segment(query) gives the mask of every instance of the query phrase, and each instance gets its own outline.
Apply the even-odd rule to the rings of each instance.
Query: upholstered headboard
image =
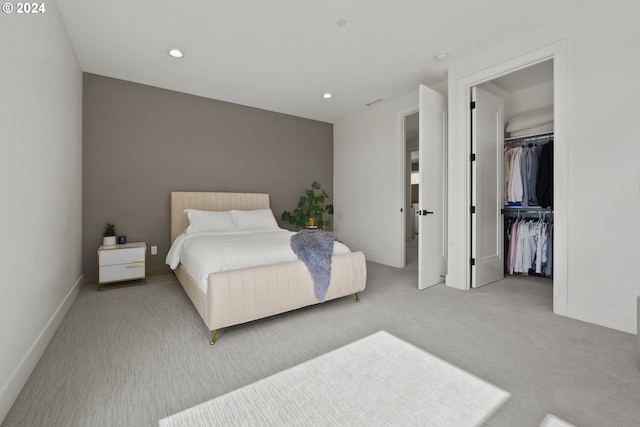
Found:
[[[188,217],[184,212],[185,209],[193,209],[215,211],[223,211],[236,209],[245,210],[265,209],[270,207],[269,199],[269,195],[264,193],[242,193],[220,192],[171,192],[171,242],[188,227],[189,223]]]

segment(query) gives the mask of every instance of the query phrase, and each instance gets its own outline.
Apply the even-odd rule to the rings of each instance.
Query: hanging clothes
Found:
[[[504,259],[504,274],[515,274],[553,276],[553,226],[552,213],[545,208],[553,208],[553,133],[534,135],[509,140],[503,150],[504,172],[504,203],[513,209],[505,209],[504,234],[505,238]],[[535,207],[526,213],[526,207]],[[538,215],[532,219],[531,214]],[[539,216],[544,214],[544,220]]]
[[[546,276],[553,277],[553,243],[552,245],[553,239],[553,223],[550,223],[548,227],[548,235],[546,251],[547,255],[546,260],[546,264],[544,268],[543,274]]]
[[[522,205],[523,193],[524,193],[521,167],[522,161],[522,147],[514,147],[505,149],[504,153],[505,173],[508,166],[508,171],[505,177],[506,188],[507,186],[506,198],[507,204],[513,205],[514,204]]]
[[[542,146],[539,167],[537,176],[536,191],[538,201],[540,206],[553,208],[553,171],[554,157],[553,140]]]
[[[529,183],[528,185],[529,174],[528,157],[531,147],[522,147],[521,151],[520,160],[520,166],[522,186],[523,191],[522,192],[521,203],[524,207],[528,206],[529,194],[528,196]]]
[[[529,150],[527,155],[528,171],[527,181],[528,183],[528,194],[529,198],[528,202],[529,206],[538,206],[539,204],[537,198],[537,178],[540,154],[540,145],[532,145]]]
[[[517,232],[518,228],[518,223],[517,221],[512,224],[510,236],[509,252],[508,265],[508,270],[509,274],[514,274],[514,269],[516,253],[516,249],[518,238]]]
[[[505,251],[505,272],[509,274],[530,274],[544,276],[552,276],[552,259],[553,255],[552,232],[552,227],[553,223],[548,219],[543,220],[537,219],[522,219],[506,218],[505,223],[505,235],[508,239],[508,247]]]
[[[503,169],[504,183],[504,189],[503,204],[506,205],[509,200],[509,189],[512,184],[511,173],[511,164],[513,156],[516,151],[512,148],[508,147],[504,147],[503,161],[504,171]]]
[[[553,139],[553,135],[540,136],[545,143],[526,143],[530,138],[525,138],[509,141],[509,143],[526,144],[522,146],[505,146],[503,152],[504,174],[504,204],[510,206],[521,206],[525,207],[532,206],[553,207]]]
[[[505,190],[505,200],[507,205],[513,205],[522,206],[523,194],[524,194],[523,173],[522,168],[523,164],[522,159],[522,147],[505,147],[504,152]]]

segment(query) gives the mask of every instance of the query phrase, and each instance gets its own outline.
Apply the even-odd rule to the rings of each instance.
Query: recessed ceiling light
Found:
[[[440,62],[441,62],[445,61],[449,59],[449,54],[447,53],[442,53],[438,54],[434,57],[435,61]]]
[[[172,49],[168,52],[172,57],[177,58],[181,58],[183,57],[183,53],[181,50],[177,49]]]
[[[325,93],[321,96],[325,99],[329,99],[332,98],[333,95],[330,93]]]

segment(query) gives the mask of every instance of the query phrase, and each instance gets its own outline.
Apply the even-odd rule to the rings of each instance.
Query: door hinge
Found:
[[[476,154],[474,153],[470,155],[470,161],[472,162],[476,160]]]
[[[471,214],[475,214],[476,212],[476,207],[474,206],[470,206],[470,212]]]
[[[470,258],[470,264],[471,266],[475,266],[475,258]]]
[[[470,109],[472,110],[476,108],[476,103],[475,101],[471,101],[470,104]]]

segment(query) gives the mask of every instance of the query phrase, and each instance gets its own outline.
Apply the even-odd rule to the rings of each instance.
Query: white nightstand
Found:
[[[133,242],[131,243],[122,244],[111,246],[100,246],[97,251],[98,267],[98,290],[106,289],[112,287],[103,285],[118,283],[121,286],[144,284],[146,283],[145,269],[146,259],[146,242]]]

